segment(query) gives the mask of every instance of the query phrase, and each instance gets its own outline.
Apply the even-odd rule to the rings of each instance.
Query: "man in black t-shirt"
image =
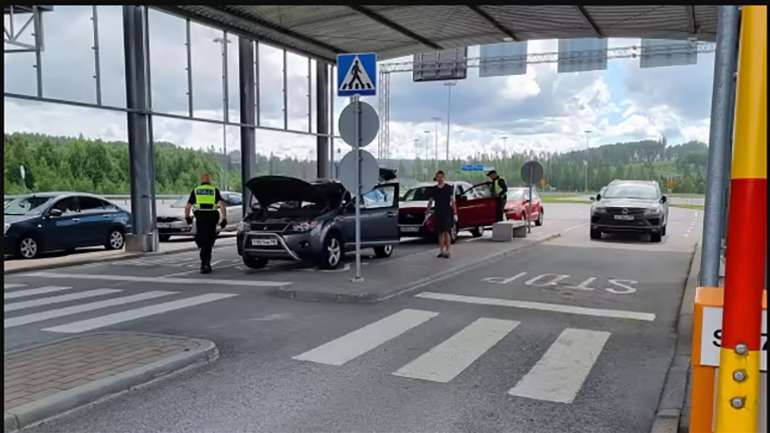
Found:
[[[185,218],[188,224],[192,224],[191,210],[194,210],[195,221],[196,225],[195,241],[200,250],[201,267],[200,272],[205,274],[213,272],[211,266],[212,249],[217,236],[216,227],[218,221],[222,229],[227,225],[226,216],[226,208],[219,189],[212,185],[210,175],[204,172],[201,176],[201,183],[193,189],[185,207]]]
[[[435,202],[434,217],[434,226],[438,239],[440,251],[437,257],[446,258],[450,257],[451,236],[450,232],[455,226],[457,213],[453,186],[445,182],[445,175],[443,171],[439,169],[434,178],[438,184],[431,189],[431,195],[426,208],[426,213],[431,212],[431,205]]]

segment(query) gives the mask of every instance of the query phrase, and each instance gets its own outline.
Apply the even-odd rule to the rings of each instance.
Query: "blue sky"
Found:
[[[695,139],[707,141],[714,54],[701,54],[696,65],[640,69],[637,59],[609,60],[607,70],[557,74],[555,64],[529,65],[527,75],[479,78],[477,69],[471,69],[452,91],[450,154],[455,157],[468,157],[483,152],[508,152],[530,150],[560,152],[585,147],[585,130],[591,130],[590,146],[664,136],[673,144]],[[43,60],[46,96],[89,101],[94,99],[90,17],[90,6],[58,6],[46,19],[46,49]],[[438,143],[443,151],[446,138],[447,89],[440,82],[414,83],[410,73],[398,73],[391,77],[391,157],[409,158],[425,150],[419,146],[435,144],[436,117],[440,117]],[[4,98],[5,132],[28,131],[61,135],[82,135],[109,140],[126,140],[125,114],[23,101]],[[185,80],[184,21],[152,10],[150,20],[153,102],[157,110],[186,114]],[[222,33],[202,25],[192,26],[194,101],[196,115],[213,118],[222,117],[221,68],[219,47],[211,40]],[[120,6],[99,6],[104,101],[118,106],[124,103],[122,48]],[[154,129],[156,139],[171,141],[188,148],[222,147],[222,127],[206,123],[156,118]],[[260,54],[263,125],[282,126],[281,51],[263,46]],[[288,114],[291,127],[307,128],[307,59],[290,53],[288,61]],[[311,136],[257,131],[257,152],[312,158],[316,140]],[[5,91],[34,94],[34,76],[31,55],[5,54]],[[557,40],[529,41],[529,53],[557,51]],[[231,42],[229,72],[231,83],[237,83],[237,44]],[[230,87],[230,118],[237,119],[237,87]],[[238,128],[227,128],[228,150],[238,147]],[[639,45],[639,39],[609,39],[609,47]],[[338,115],[348,100],[335,98],[335,111]],[[335,139],[341,154],[349,147]],[[469,47],[469,56],[478,55],[479,47]],[[376,108],[377,98],[363,98]]]

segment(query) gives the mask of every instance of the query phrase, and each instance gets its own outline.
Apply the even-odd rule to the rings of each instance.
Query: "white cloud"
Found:
[[[506,77],[505,82],[505,86],[502,93],[503,97],[512,101],[517,102],[524,100],[530,97],[538,95],[541,91],[541,89],[537,81],[537,76],[534,68],[528,68],[527,74],[523,75],[517,75]]]

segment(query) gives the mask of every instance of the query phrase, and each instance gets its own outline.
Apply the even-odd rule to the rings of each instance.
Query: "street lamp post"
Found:
[[[429,135],[430,137],[431,131],[429,130],[424,130],[425,136],[424,148],[425,150],[425,162],[426,160],[425,169],[425,173],[426,181],[429,177],[429,168],[427,162],[429,160],[430,156],[430,140]]]
[[[584,189],[585,192],[588,192],[588,164],[587,157],[588,159],[589,139],[589,135],[593,132],[590,130],[585,130],[584,133],[585,133],[586,143],[586,159],[584,159],[585,184]]]
[[[439,123],[442,119],[439,117],[431,117],[433,118],[431,119],[435,121],[435,134],[434,139],[435,137],[434,156],[435,164],[437,167],[438,163],[438,131]]]
[[[448,91],[447,119],[446,144],[446,152],[445,157],[447,161],[449,160],[450,138],[450,125],[451,103],[451,88],[457,85],[457,83],[453,81],[446,81],[443,85],[447,87]]]
[[[222,190],[227,190],[227,172],[226,168],[228,164],[227,149],[227,124],[229,121],[229,104],[227,84],[227,76],[228,72],[227,67],[227,45],[230,41],[229,39],[217,37],[218,38],[213,39],[213,42],[221,45],[222,51],[222,81],[223,103],[223,150],[222,173]]]

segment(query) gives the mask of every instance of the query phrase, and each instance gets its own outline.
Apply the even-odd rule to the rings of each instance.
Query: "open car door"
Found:
[[[497,200],[492,196],[490,183],[486,182],[473,186],[457,197],[458,219],[460,228],[479,227],[490,226],[496,222],[496,212]]]

